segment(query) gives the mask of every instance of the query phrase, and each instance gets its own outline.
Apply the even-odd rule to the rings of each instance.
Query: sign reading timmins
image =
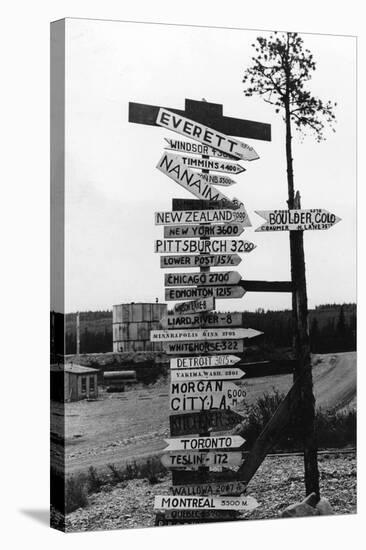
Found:
[[[217,255],[187,255],[183,256],[179,255],[169,256],[160,256],[160,268],[203,267],[237,266],[242,260],[238,254],[219,254]]]
[[[180,157],[184,165],[189,167],[193,169],[201,170],[203,169],[216,171],[217,172],[221,172],[235,174],[240,174],[246,170],[241,165],[226,161],[211,159],[201,159],[193,157],[185,156],[181,155]]]
[[[157,253],[167,254],[172,253],[192,254],[205,253],[209,254],[214,253],[248,253],[255,249],[256,245],[249,241],[238,239],[232,239],[220,240],[216,239],[208,240],[184,239],[159,239],[155,241],[154,251]]]
[[[231,137],[206,126],[163,108],[160,108],[156,120],[156,124],[166,128],[211,147],[240,159],[249,161],[258,159],[259,157],[255,150],[250,146]]]

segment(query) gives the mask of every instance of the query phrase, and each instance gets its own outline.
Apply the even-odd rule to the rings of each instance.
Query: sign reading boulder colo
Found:
[[[324,230],[328,229],[340,221],[341,219],[334,214],[322,209],[292,210],[255,211],[256,213],[264,218],[268,222],[257,228],[255,231],[285,231]]]

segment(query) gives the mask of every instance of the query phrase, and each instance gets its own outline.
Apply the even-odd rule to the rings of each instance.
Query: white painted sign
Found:
[[[251,161],[260,158],[252,147],[229,136],[166,109],[160,107],[155,124],[169,129],[194,140],[219,150],[240,159]]]
[[[158,163],[156,168],[197,197],[197,198],[205,200],[222,201],[229,207],[235,203],[207,182],[197,173],[185,165],[178,155],[173,155],[168,153],[164,153]]]
[[[183,316],[170,314],[162,318],[160,322],[162,328],[198,328],[221,327],[230,327],[241,326],[243,317],[242,313],[235,313],[227,312],[229,313],[210,312],[209,314],[201,313]]]
[[[224,158],[233,160],[237,160],[235,156],[230,155],[204,144],[195,142],[190,142],[168,138],[164,138],[168,145],[165,149],[174,150],[180,152],[195,154],[200,155],[204,155],[212,157]]]
[[[170,301],[176,301],[203,298],[214,297],[218,299],[231,299],[243,297],[246,292],[245,289],[239,286],[222,286],[218,287],[210,286],[205,286],[201,287],[173,288],[165,288],[165,300]]]
[[[291,210],[280,210],[256,211],[256,213],[264,218],[267,222],[254,231],[293,231],[316,230],[324,230],[328,229],[340,221],[341,219],[334,214],[322,209],[308,209],[306,210],[295,209]]]
[[[225,435],[221,436],[193,437],[163,439],[169,445],[163,451],[205,451],[227,449],[239,448],[245,443],[245,439],[237,435]]]
[[[170,369],[186,369],[199,368],[231,366],[234,365],[242,359],[233,355],[221,355],[219,356],[209,356],[183,357],[179,357],[170,359]]]
[[[246,170],[241,165],[230,162],[226,160],[220,160],[199,158],[186,156],[180,156],[181,159],[184,165],[197,170],[212,170],[217,172],[221,172],[234,174],[240,174]]]
[[[247,393],[245,386],[239,386],[231,382],[223,380],[191,380],[193,381],[171,382],[170,389],[170,410],[175,412],[199,410],[222,409],[233,408],[239,404],[245,398]]]
[[[164,343],[164,348],[166,353],[176,355],[187,354],[223,353],[242,353],[244,350],[243,340],[219,340],[217,341],[207,341],[185,342],[174,342]]]
[[[259,506],[259,504],[256,499],[250,496],[228,496],[224,497],[220,496],[215,497],[211,496],[193,497],[166,495],[155,496],[154,505],[154,509],[165,509],[169,510],[180,509],[186,509],[191,510],[200,509],[211,510],[209,509],[220,510],[227,510],[248,511],[253,510]]]
[[[165,274],[164,278],[165,286],[169,287],[172,286],[194,286],[201,285],[205,286],[220,285],[236,285],[242,278],[238,272],[234,271],[227,271],[221,272],[215,272],[171,273]]]
[[[195,225],[203,223],[219,224],[228,223],[240,223],[245,227],[251,226],[250,220],[243,204],[242,203],[238,209],[228,209],[228,208],[208,210],[178,211],[163,211],[155,213],[155,225]]]
[[[195,301],[181,303],[174,306],[174,311],[178,312],[183,315],[192,313],[201,312],[207,312],[211,311],[215,309],[215,300],[213,297],[209,297],[206,299],[199,299]]]
[[[179,341],[211,340],[228,339],[253,338],[264,333],[250,328],[249,328],[210,328],[206,329],[194,329],[160,330],[150,330],[150,341],[154,342]]]
[[[220,452],[209,452],[205,453],[199,452],[179,452],[161,455],[161,461],[164,467],[171,469],[198,470],[197,469],[203,466],[210,467],[226,467],[240,466],[243,462],[242,452],[228,452],[222,451]]]
[[[222,481],[199,484],[175,485],[170,487],[170,492],[172,495],[187,496],[197,496],[220,495],[222,496],[227,495],[240,495],[246,490],[247,484],[241,481],[231,480],[233,481]]]
[[[256,248],[255,244],[249,241],[238,239],[228,239],[224,240],[218,239],[205,240],[189,239],[159,239],[154,241],[154,252],[164,254],[176,253],[187,254],[196,254],[205,253],[209,254],[222,253],[248,253],[252,251]]]
[[[221,254],[217,255],[186,255],[160,256],[160,268],[204,267],[208,267],[237,266],[243,259],[237,254]]]
[[[199,238],[206,237],[204,238],[213,237],[238,237],[244,232],[244,228],[242,224],[236,223],[232,224],[212,225],[186,225],[168,226],[164,227],[164,238],[166,239],[175,237],[176,238]]]
[[[234,367],[228,368],[210,368],[206,369],[202,368],[196,369],[171,369],[170,373],[172,382],[178,381],[197,380],[238,380],[242,378],[245,374],[245,372],[238,368]]]
[[[201,178],[203,179],[211,185],[228,187],[237,183],[237,182],[227,176],[225,176],[221,174],[212,174],[200,173]]]

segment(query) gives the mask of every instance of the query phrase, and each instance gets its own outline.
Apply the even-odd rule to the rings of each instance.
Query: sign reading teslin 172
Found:
[[[165,273],[165,301],[195,300],[174,307],[161,322],[162,330],[151,330],[150,341],[164,341],[164,352],[175,357],[170,360],[171,377],[170,390],[170,418],[171,436],[191,435],[192,437],[170,439],[161,460],[164,466],[172,470],[176,476],[189,470],[197,470],[197,484],[192,486],[192,477],[186,479],[195,494],[204,494],[210,481],[224,483],[216,485],[218,495],[225,482],[237,481],[235,495],[245,491],[246,484],[234,479],[235,472],[231,469],[242,465],[244,457],[240,451],[232,452],[246,440],[226,433],[219,436],[208,436],[213,431],[230,427],[244,419],[233,411],[247,396],[247,384],[241,381],[246,372],[231,366],[240,359],[227,353],[244,353],[244,340],[261,335],[260,331],[243,326],[241,314],[213,313],[214,302],[209,313],[202,308],[196,309],[200,299],[223,299],[244,297],[245,289],[239,285],[242,275],[230,268],[240,262],[239,254],[253,251],[257,245],[247,240],[237,239],[251,223],[243,203],[236,198],[230,199],[212,186],[216,181],[210,177],[209,171],[225,171],[237,174],[245,172],[245,168],[237,164],[238,160],[254,160],[260,158],[252,147],[200,123],[160,107],[155,124],[200,142],[199,146],[186,142],[165,138],[172,150],[204,155],[202,159],[165,152],[157,165],[157,169],[206,204],[216,202],[217,206],[210,210],[177,210],[155,214],[155,225],[164,225],[164,239],[155,240],[155,252],[162,254],[176,253],[178,256],[162,256],[161,267],[200,267],[200,272]],[[155,499],[155,508],[168,511],[174,508],[189,510],[190,503],[183,499],[173,503],[168,497],[162,496]],[[222,501],[224,511],[248,509],[238,500],[233,507],[231,500]],[[230,270],[210,272],[210,266],[219,267],[228,266]],[[211,506],[207,500],[198,507],[208,512]],[[259,505],[253,497],[247,497],[251,502],[250,510]],[[225,158],[231,161],[210,160],[211,156]],[[173,489],[178,480],[173,476]],[[200,174],[193,170],[205,170]]]

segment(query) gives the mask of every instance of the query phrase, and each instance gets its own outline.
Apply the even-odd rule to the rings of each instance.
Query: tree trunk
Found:
[[[317,449],[314,426],[315,422],[315,401],[313,390],[312,372],[308,326],[308,310],[306,284],[305,262],[303,240],[303,231],[290,231],[290,243],[291,275],[293,287],[292,300],[293,344],[297,365],[294,374],[294,382],[301,378],[299,406],[296,421],[304,449],[305,481],[306,495],[314,492],[319,499],[319,475],[317,459]],[[288,209],[301,208],[299,193],[294,195],[294,184],[292,150],[292,141],[289,92],[285,101],[287,174],[288,188]]]

